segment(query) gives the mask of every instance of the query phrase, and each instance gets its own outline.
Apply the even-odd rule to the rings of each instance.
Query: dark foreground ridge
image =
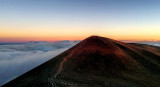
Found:
[[[108,38],[96,36],[92,36],[88,38],[87,38],[68,50],[62,53],[54,58],[28,72],[17,78],[2,86],[3,87],[159,87],[160,85],[160,52],[156,52],[160,50],[160,48],[147,45],[133,44],[129,44],[113,40]]]

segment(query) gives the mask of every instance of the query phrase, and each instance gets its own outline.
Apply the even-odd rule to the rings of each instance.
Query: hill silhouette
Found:
[[[160,53],[156,52],[160,50],[158,47],[148,46],[150,45],[136,44],[129,44],[118,41],[103,37],[95,36],[91,36],[84,40],[79,43],[73,47],[48,61],[41,65],[28,72],[17,78],[2,86],[3,87],[159,87],[160,83]]]

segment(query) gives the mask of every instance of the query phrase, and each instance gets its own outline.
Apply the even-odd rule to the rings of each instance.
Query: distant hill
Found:
[[[110,39],[108,38],[96,36],[91,36],[76,45],[68,50],[55,57],[43,64],[39,66],[17,78],[2,86],[3,87],[160,87],[160,48],[152,46],[140,44],[129,44]]]

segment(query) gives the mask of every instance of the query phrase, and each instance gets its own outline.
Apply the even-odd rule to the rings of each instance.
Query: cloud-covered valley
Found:
[[[52,58],[66,50],[79,42],[80,41],[58,41],[56,42],[37,42],[19,43],[10,43],[0,44],[0,86],[9,81],[32,69],[41,64]]]

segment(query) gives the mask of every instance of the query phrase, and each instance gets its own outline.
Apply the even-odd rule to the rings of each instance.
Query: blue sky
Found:
[[[70,39],[70,37],[86,37],[90,35],[97,34],[97,35],[109,37],[117,39],[136,39],[141,36],[141,41],[143,39],[147,40],[148,39],[153,39],[160,40],[159,30],[160,16],[159,18],[160,12],[160,0],[0,0],[0,28],[3,34],[4,35],[0,35],[1,38],[16,38],[21,37],[26,38],[33,37],[38,38],[43,37],[47,37],[45,38],[51,37],[55,38],[59,37],[66,39]],[[25,33],[31,31],[30,36]],[[43,33],[44,31],[49,31],[44,34]],[[9,33],[13,31],[12,35]],[[138,34],[135,32],[139,31]],[[79,34],[83,33],[86,35]],[[64,37],[69,37],[65,38]]]

